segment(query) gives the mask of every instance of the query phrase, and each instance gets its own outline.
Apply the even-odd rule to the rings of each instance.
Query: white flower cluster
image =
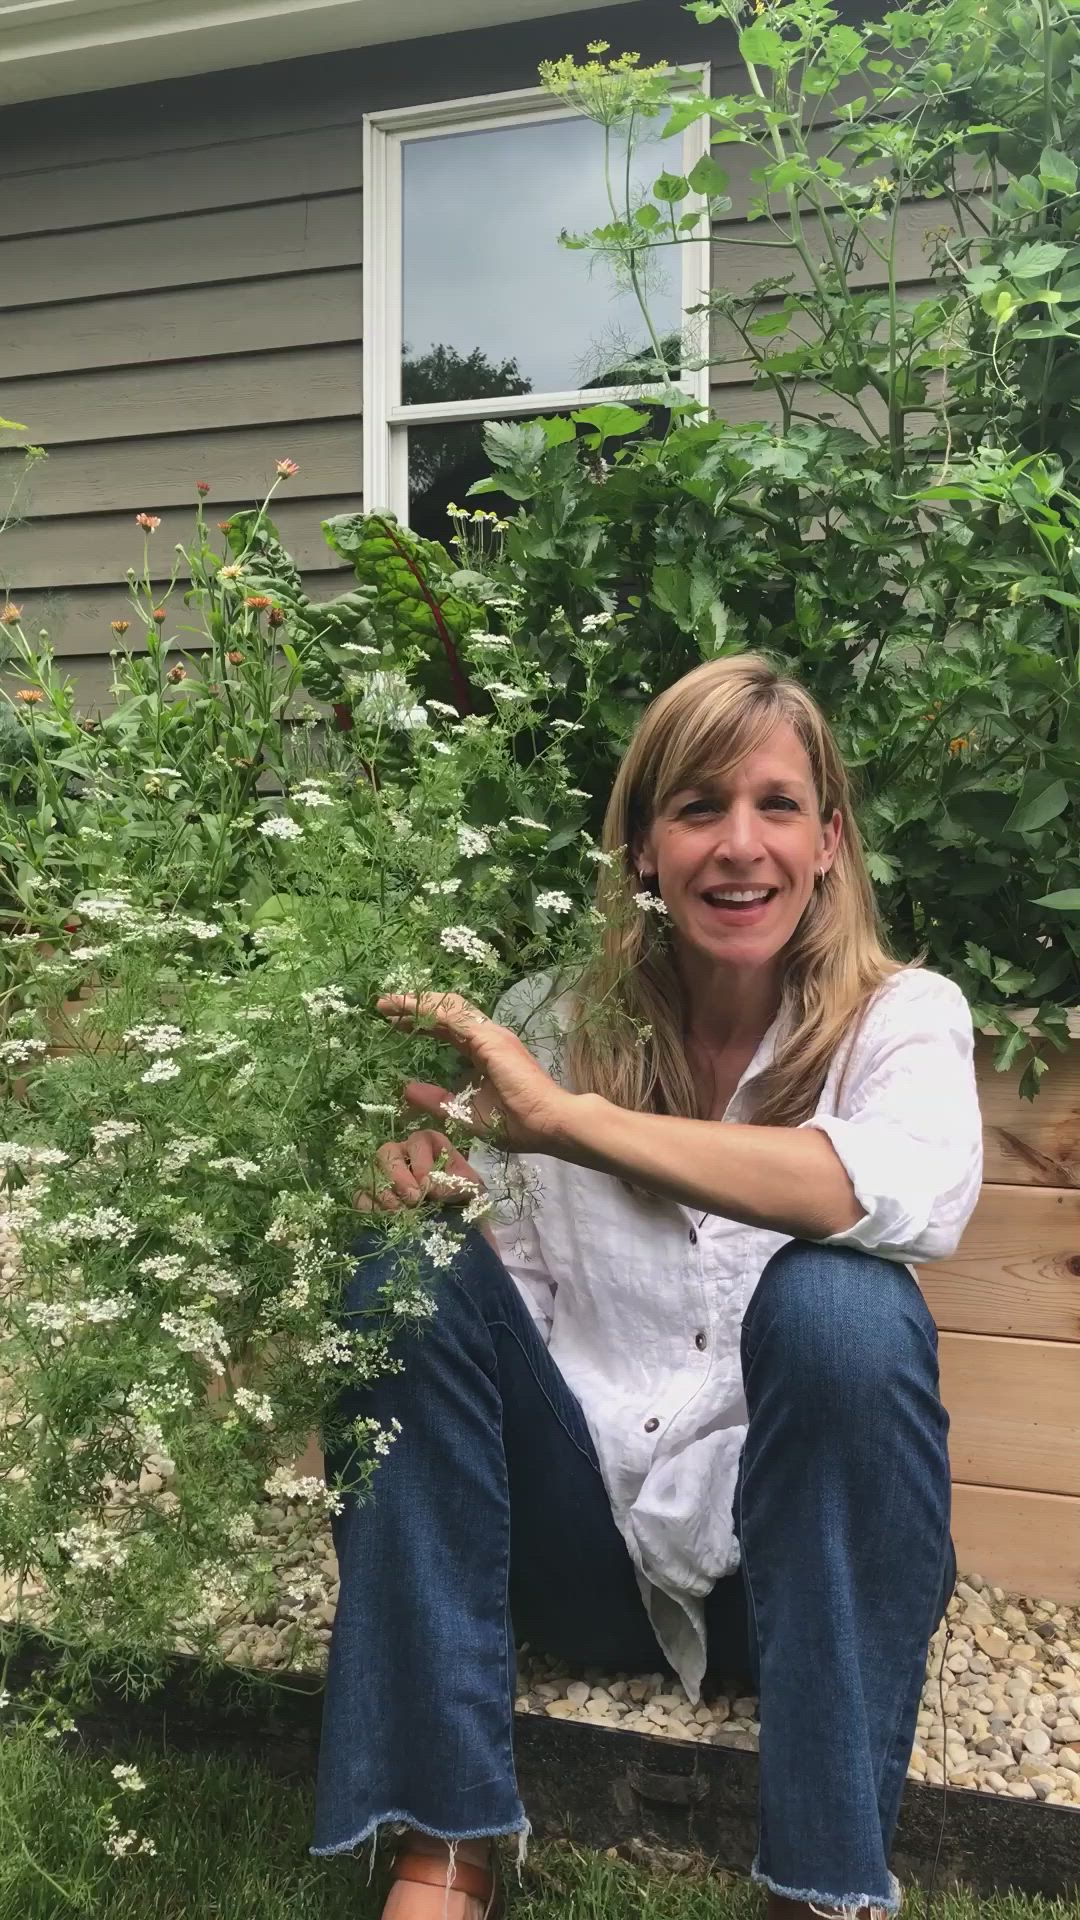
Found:
[[[122,1791],[136,1793],[145,1791],[146,1784],[135,1766],[122,1764],[117,1764],[112,1769],[112,1777],[116,1780]]]
[[[323,782],[308,777],[292,790],[291,797],[297,803],[309,809],[332,807],[335,803],[334,798],[327,790]]]
[[[562,891],[553,890],[539,893],[536,898],[536,905],[541,910],[560,915],[568,914],[572,911],[573,903],[569,895]]]
[[[452,926],[441,930],[440,943],[448,953],[459,953],[478,964],[488,966],[496,964],[497,956],[493,947],[467,926]]]
[[[152,1066],[141,1074],[140,1079],[144,1084],[153,1085],[165,1083],[180,1077],[181,1071],[180,1064],[172,1057],[162,1057],[154,1062]]]
[[[499,680],[480,682],[482,689],[494,698],[512,702],[525,701],[529,695],[524,691]]]
[[[634,902],[642,912],[665,916],[669,913],[667,906],[659,896],[645,891],[634,893]]]
[[[163,1314],[160,1323],[162,1330],[174,1338],[180,1351],[190,1353],[210,1369],[216,1376],[223,1377],[225,1370],[223,1362],[229,1358],[230,1352],[224,1329],[212,1316],[194,1308],[185,1308],[177,1312]]]
[[[62,1336],[83,1325],[110,1324],[126,1318],[135,1310],[136,1302],[130,1294],[122,1292],[112,1296],[89,1296],[85,1298],[51,1303],[39,1301],[30,1301],[24,1309],[26,1320],[33,1328]]]
[[[298,1476],[291,1469],[282,1467],[276,1470],[265,1482],[265,1490],[272,1498],[301,1503],[332,1514],[338,1514],[343,1511],[344,1503],[341,1495],[314,1476]]]
[[[436,1226],[422,1238],[421,1245],[425,1254],[437,1269],[450,1265],[462,1244],[461,1237],[453,1235],[441,1226]]]
[[[219,1298],[238,1296],[242,1290],[242,1283],[239,1277],[225,1269],[207,1264],[202,1264],[192,1269],[189,1277],[191,1289],[198,1294],[207,1293]]]
[[[130,1548],[129,1543],[99,1522],[86,1521],[55,1536],[57,1548],[68,1556],[72,1566],[77,1572],[113,1572],[121,1569],[127,1564]]]
[[[117,1818],[111,1814],[106,1821],[106,1836],[104,1842],[105,1849],[112,1857],[120,1859],[135,1855],[155,1856],[157,1852],[156,1843],[148,1837],[141,1837],[132,1829],[123,1831]]]
[[[259,824],[258,831],[264,837],[271,840],[297,840],[303,837],[304,828],[288,816],[279,814],[270,817]]]
[[[79,1240],[94,1241],[114,1241],[121,1246],[128,1245],[138,1230],[134,1222],[116,1208],[98,1207],[90,1212],[74,1212],[58,1222],[51,1223],[47,1230],[49,1239],[63,1243]]]
[[[471,858],[486,854],[490,849],[491,843],[489,834],[485,831],[460,823],[457,829],[458,852],[462,857]]]
[[[303,1364],[312,1370],[323,1365],[338,1366],[350,1365],[355,1359],[357,1348],[354,1337],[338,1328],[332,1321],[325,1321],[317,1338],[299,1347],[298,1356]]]
[[[0,1043],[0,1062],[7,1064],[26,1064],[46,1052],[46,1042],[30,1037],[7,1040]]]
[[[397,671],[377,670],[368,674],[357,687],[362,717],[374,726],[385,726],[393,730],[408,732],[427,726],[426,708],[413,702],[413,692],[405,675]]]
[[[175,1284],[187,1271],[187,1259],[185,1255],[172,1253],[147,1256],[138,1262],[137,1271],[166,1285]]]
[[[506,636],[495,634],[486,634],[481,631],[476,631],[468,635],[468,641],[474,650],[495,653],[502,653],[509,652],[512,648],[512,641]]]
[[[185,1035],[181,1028],[172,1024],[141,1023],[127,1030],[123,1036],[125,1041],[152,1055],[170,1055],[185,1043]]]
[[[212,1152],[215,1143],[212,1138],[181,1134],[172,1137],[165,1142],[160,1157],[159,1179],[166,1185],[175,1184],[196,1154]]]
[[[596,864],[610,869],[616,866],[616,857],[614,853],[601,850],[601,848],[591,846],[586,848],[586,857]]]
[[[134,1137],[141,1131],[138,1123],[133,1121],[109,1120],[95,1124],[90,1131],[95,1151],[95,1158],[102,1160],[109,1157],[109,1150],[124,1140]]]
[[[69,1155],[60,1149],[35,1145],[10,1142],[0,1142],[0,1167],[6,1168],[14,1166],[24,1170],[68,1164]]]
[[[546,824],[527,816],[516,816],[510,816],[512,824],[520,825],[523,829],[547,832]]]
[[[581,624],[582,632],[588,634],[593,634],[611,625],[614,620],[614,615],[608,611],[604,611],[584,617]]]
[[[315,1017],[340,1017],[348,1014],[350,1009],[343,989],[333,984],[301,993],[301,997],[309,1012]]]
[[[215,1036],[208,1048],[196,1055],[197,1062],[205,1064],[215,1064],[246,1049],[247,1043],[244,1038],[227,1032]]]
[[[423,883],[422,890],[430,896],[449,896],[459,891],[461,886],[461,881],[457,878],[452,878],[439,881],[428,881]]]
[[[274,1411],[272,1402],[268,1394],[259,1394],[248,1388],[236,1387],[234,1394],[234,1403],[244,1412],[248,1413],[256,1423],[269,1427],[274,1424]]]
[[[459,718],[458,709],[452,705],[437,699],[428,698],[427,705],[430,710],[444,717],[455,719]]]
[[[446,1118],[460,1123],[470,1127],[474,1122],[472,1102],[479,1091],[479,1086],[469,1085],[444,1101],[443,1111]]]
[[[241,1184],[261,1171],[257,1162],[238,1156],[223,1156],[207,1162],[208,1170],[230,1172]]]
[[[358,1439],[366,1436],[370,1442],[374,1453],[381,1458],[388,1454],[393,1443],[399,1438],[402,1431],[401,1424],[395,1417],[386,1428],[374,1417],[361,1417],[353,1423],[354,1431]]]

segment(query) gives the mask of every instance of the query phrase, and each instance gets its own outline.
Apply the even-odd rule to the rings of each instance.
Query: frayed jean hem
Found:
[[[402,1827],[445,1842],[452,1847],[463,1841],[516,1837],[518,1842],[518,1868],[524,1863],[531,1825],[522,1809],[520,1825],[512,1826],[492,1826],[451,1832],[434,1829],[406,1811],[393,1810],[373,1817],[353,1840],[325,1845],[311,1845],[308,1852],[314,1857],[335,1857],[355,1855],[370,1841],[377,1846],[380,1830],[385,1827]]]
[[[838,1897],[807,1889],[800,1889],[781,1885],[762,1870],[759,1860],[755,1859],[751,1872],[751,1881],[777,1896],[794,1902],[808,1904],[814,1912],[833,1920],[833,1916],[843,1916],[845,1920],[851,1920],[861,1909],[868,1909],[872,1915],[882,1914],[893,1915],[899,1913],[902,1901],[902,1891],[895,1875],[889,1874],[890,1887],[887,1898],[863,1893],[848,1894]]]

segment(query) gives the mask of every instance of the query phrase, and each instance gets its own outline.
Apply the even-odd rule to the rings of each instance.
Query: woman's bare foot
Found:
[[[444,1885],[399,1880],[393,1883],[383,1910],[383,1920],[484,1920],[488,1902]],[[447,1843],[420,1833],[412,1832],[403,1837],[398,1847],[399,1855],[409,1853],[425,1855],[446,1864],[448,1878],[450,1868],[450,1849]],[[467,1840],[456,1843],[455,1860],[488,1870],[491,1865],[491,1843],[486,1840]]]

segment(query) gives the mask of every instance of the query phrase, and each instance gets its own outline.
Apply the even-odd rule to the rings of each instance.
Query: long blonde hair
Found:
[[[685,675],[650,704],[620,765],[605,817],[602,846],[609,863],[599,867],[598,908],[605,921],[601,949],[575,986],[578,1013],[566,1038],[566,1062],[576,1090],[595,1092],[624,1109],[707,1118],[706,1100],[693,1075],[686,1048],[687,1000],[662,918],[632,905],[642,886],[634,854],[654,818],[674,793],[723,776],[761,746],[778,723],[788,721],[807,752],[823,822],[839,808],[845,823],[834,863],[816,887],[786,952],[781,1008],[781,1036],[774,1059],[755,1082],[754,1123],[794,1127],[814,1113],[828,1069],[876,989],[899,967],[886,948],[853,814],[849,780],[827,721],[808,691],[753,654],[711,661]]]

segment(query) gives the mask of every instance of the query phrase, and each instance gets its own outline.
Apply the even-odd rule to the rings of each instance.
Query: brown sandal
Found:
[[[451,1878],[449,1858],[412,1852],[399,1855],[394,1860],[391,1876],[393,1881],[403,1880],[437,1887],[441,1890],[460,1893],[485,1902],[484,1920],[502,1920],[505,1905],[503,1889],[495,1860],[489,1868],[480,1867],[471,1862],[455,1858]]]

